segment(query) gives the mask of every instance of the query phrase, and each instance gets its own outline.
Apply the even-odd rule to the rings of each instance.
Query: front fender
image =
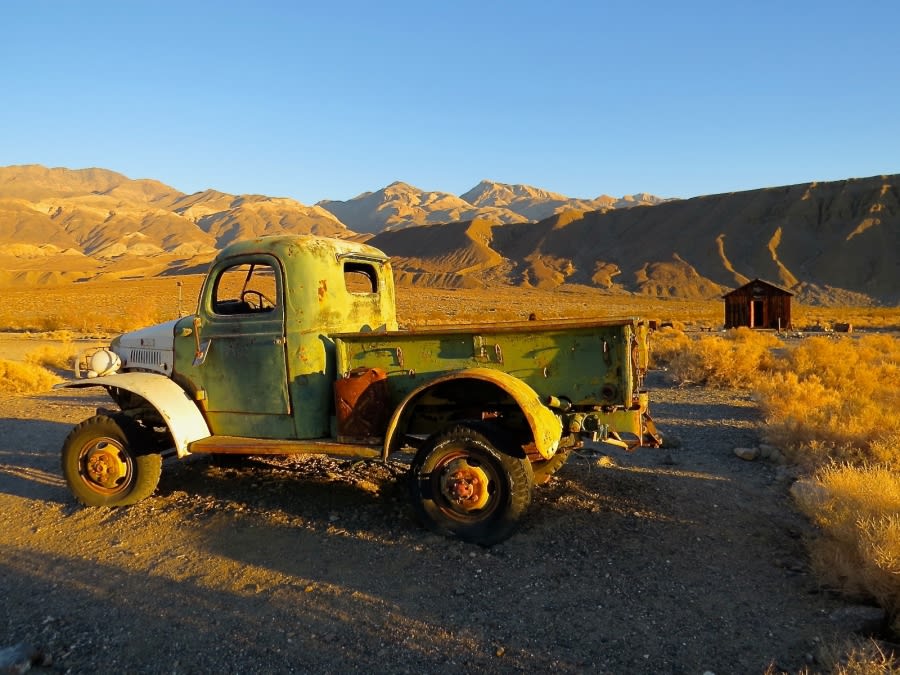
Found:
[[[395,410],[389,422],[385,436],[383,459],[399,448],[402,430],[417,401],[422,394],[435,385],[453,380],[476,380],[493,384],[504,391],[514,400],[521,410],[530,427],[536,451],[544,459],[548,459],[555,454],[562,434],[562,426],[558,417],[542,403],[537,393],[525,382],[505,372],[486,368],[473,368],[458,371],[432,379],[410,392]]]
[[[178,456],[182,457],[189,454],[188,445],[193,442],[210,436],[211,432],[201,412],[195,403],[181,387],[168,377],[153,373],[136,372],[116,374],[89,379],[69,381],[54,386],[54,389],[73,388],[102,387],[108,389],[114,387],[131,392],[143,398],[156,409],[164,420],[172,436]]]

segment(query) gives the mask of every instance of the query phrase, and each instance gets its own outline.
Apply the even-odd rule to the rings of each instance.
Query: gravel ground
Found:
[[[490,550],[436,536],[416,525],[399,481],[406,464],[358,463],[306,456],[248,460],[239,466],[223,467],[201,460],[167,463],[157,494],[128,509],[86,509],[75,504],[59,472],[59,448],[70,427],[108,401],[90,392],[61,392],[35,397],[0,398],[0,650],[17,644],[37,655],[31,672],[114,673],[456,673],[460,672],[661,673],[757,673],[815,668],[818,648],[839,638],[829,616],[843,601],[819,588],[806,563],[803,541],[807,526],[788,500],[790,472],[771,463],[740,461],[732,449],[757,444],[759,419],[751,400],[740,392],[671,387],[655,372],[650,380],[653,417],[673,446],[626,453],[604,446],[573,458],[547,485],[540,487],[521,531]]]

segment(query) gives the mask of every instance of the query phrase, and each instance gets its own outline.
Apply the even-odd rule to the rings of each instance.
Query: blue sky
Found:
[[[530,184],[580,198],[648,192],[668,198],[900,172],[900,4],[894,1],[618,2],[517,1],[254,2],[0,0],[0,165],[33,163],[71,168],[102,167],[136,178],[154,178],[187,193],[205,189],[294,197],[307,205],[323,199],[348,199],[400,179],[423,189],[462,193],[483,179]]]

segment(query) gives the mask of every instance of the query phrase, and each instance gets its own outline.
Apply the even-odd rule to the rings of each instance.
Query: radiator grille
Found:
[[[129,358],[129,365],[158,366],[162,364],[162,354],[159,350],[145,349],[132,349]]]

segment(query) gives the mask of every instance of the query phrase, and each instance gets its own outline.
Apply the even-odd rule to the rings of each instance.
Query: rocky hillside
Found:
[[[616,198],[605,195],[592,199],[579,199],[525,185],[510,185],[484,180],[471,190],[461,195],[462,199],[478,207],[491,207],[508,209],[521,216],[527,221],[538,221],[569,210],[591,211],[615,209],[643,205],[654,205],[668,200],[644,193]]]
[[[349,228],[361,233],[375,233],[418,225],[441,224],[486,218],[501,223],[534,222],[561,212],[574,209],[585,211],[602,210],[660,203],[666,200],[646,194],[627,196],[618,199],[603,195],[594,199],[578,199],[526,185],[512,185],[483,180],[475,187],[459,196],[443,192],[428,192],[403,182],[396,182],[376,192],[368,192],[346,201],[322,201],[317,204],[332,213]]]
[[[535,223],[453,225],[454,236],[441,237],[430,230],[427,237],[421,228],[384,233],[369,242],[400,258],[397,265],[402,279],[409,275],[426,284],[432,279],[422,271],[440,271],[434,282],[445,283],[446,260],[469,258],[485,248],[497,254],[496,263],[467,271],[466,285],[498,281],[549,288],[565,283],[602,287],[614,291],[666,297],[710,298],[759,276],[791,290],[803,301],[900,303],[900,174],[825,183],[812,183],[708,196],[622,210],[567,211]],[[491,258],[482,251],[480,259],[487,262]]]
[[[132,180],[123,175],[102,169],[72,170],[33,165],[0,167],[0,284],[88,279],[101,275],[155,275],[176,267],[195,267],[209,260],[218,249],[236,239],[286,231],[344,237],[353,235],[335,216],[319,207],[306,206],[294,200],[253,195],[236,196],[210,191],[187,195],[154,180]]]
[[[104,169],[72,170],[31,165],[0,168],[0,285],[91,279],[103,276],[143,276],[202,269],[217,249],[237,239],[289,231],[367,240],[394,256],[398,282],[445,287],[480,287],[499,283],[551,288],[567,283],[600,287],[612,293],[635,293],[661,297],[712,298],[757,276],[793,291],[801,301],[900,304],[900,175],[812,183],[677,200],[662,200],[651,195],[576,199],[530,186],[483,182],[462,195],[423,191],[401,182],[344,202],[326,201],[310,207],[291,199],[252,195],[231,195],[209,190],[188,195],[154,180],[134,180]]]
[[[350,228],[361,233],[373,233],[417,225],[450,223],[484,217],[503,223],[526,221],[525,217],[511,210],[490,205],[476,206],[462,198],[445,192],[427,192],[403,182],[395,182],[377,192],[368,192],[346,201],[322,201],[317,204],[332,213]]]

